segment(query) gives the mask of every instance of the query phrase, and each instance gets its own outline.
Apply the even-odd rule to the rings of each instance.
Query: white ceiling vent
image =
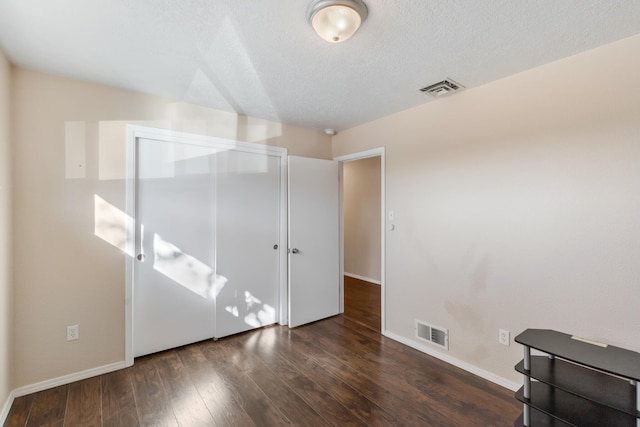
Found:
[[[446,79],[442,81],[425,87],[420,89],[420,91],[427,93],[435,97],[439,97],[460,90],[464,88],[462,85],[450,79]]]
[[[448,351],[448,330],[443,328],[437,327],[418,320],[415,320],[415,336],[420,339],[442,348]]]

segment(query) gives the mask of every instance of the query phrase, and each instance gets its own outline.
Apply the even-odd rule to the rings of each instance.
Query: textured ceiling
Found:
[[[434,99],[417,89],[449,77],[469,88],[626,37],[640,33],[640,0],[366,0],[370,16],[353,38],[342,44],[329,44],[316,35],[306,21],[306,9],[311,0],[0,0],[0,45],[12,63],[29,68],[156,95],[304,127],[345,129]]]

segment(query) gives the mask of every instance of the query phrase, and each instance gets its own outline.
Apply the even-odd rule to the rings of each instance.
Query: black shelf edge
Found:
[[[637,427],[636,417],[600,405],[540,382],[531,382],[531,399],[525,399],[523,393],[524,387],[520,388],[516,394],[517,399],[544,413],[573,425],[584,427]]]
[[[531,408],[530,411],[530,427],[569,427],[572,425],[556,419],[548,415]],[[521,414],[514,423],[514,427],[524,427],[524,416],[525,415]]]
[[[635,409],[635,399],[636,387],[631,385],[629,381],[589,369],[580,366],[557,358],[553,359],[543,356],[531,356],[531,370],[528,372],[524,370],[524,361],[519,362],[515,368],[520,373],[575,395],[615,409],[636,417],[640,417],[640,412]]]
[[[573,339],[570,335],[552,330],[532,329],[527,329],[513,339],[518,343],[553,355],[557,355],[567,360],[612,374],[640,382],[640,353],[613,346],[604,347]]]

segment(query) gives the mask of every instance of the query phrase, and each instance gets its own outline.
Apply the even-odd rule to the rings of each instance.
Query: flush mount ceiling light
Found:
[[[368,10],[365,4],[362,0],[315,0],[309,7],[307,11],[307,19],[319,36],[325,40],[332,43],[337,43],[342,42],[350,38],[358,29],[368,16]]]

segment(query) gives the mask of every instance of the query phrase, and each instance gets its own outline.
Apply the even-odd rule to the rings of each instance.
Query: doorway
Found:
[[[345,317],[378,332],[384,332],[384,216],[384,148],[337,158],[341,163],[341,207],[342,269],[343,310]]]

